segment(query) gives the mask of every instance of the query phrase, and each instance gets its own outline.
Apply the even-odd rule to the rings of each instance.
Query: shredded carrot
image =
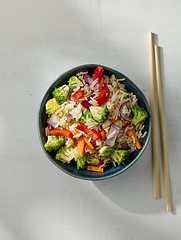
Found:
[[[88,165],[87,167],[87,171],[92,171],[103,172],[104,170],[104,168],[100,168],[96,166]]]
[[[102,77],[100,81],[100,88],[101,90],[104,82],[104,78]]]
[[[142,147],[133,129],[131,129],[127,131],[127,134],[132,140],[135,144],[137,148],[137,149],[141,149]]]
[[[105,141],[106,139],[106,133],[104,129],[100,132],[100,133],[102,137],[101,136],[102,141]]]
[[[94,150],[94,146],[92,144],[88,139],[88,138],[84,136],[83,138],[84,140],[91,149]]]
[[[77,146],[77,150],[81,157],[82,155],[83,157],[84,151],[85,141],[82,136],[81,136],[78,141]]]
[[[113,123],[113,124],[117,122],[117,119],[110,119],[111,123]]]

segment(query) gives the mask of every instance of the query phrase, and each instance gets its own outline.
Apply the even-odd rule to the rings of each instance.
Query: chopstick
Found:
[[[159,117],[160,125],[161,140],[162,152],[162,161],[163,167],[164,181],[165,191],[166,205],[167,211],[171,211],[171,205],[170,186],[168,169],[167,153],[166,148],[165,126],[164,121],[163,105],[162,96],[161,79],[160,70],[159,55],[158,46],[156,45],[154,46],[155,58],[156,75],[157,83],[158,102]]]
[[[152,123],[152,143],[153,161],[153,175],[154,193],[154,198],[160,198],[160,192],[159,173],[158,167],[157,152],[157,146],[156,129],[156,125],[155,106],[155,64],[154,55],[153,40],[153,36],[152,32],[149,32],[149,46],[150,64],[150,85],[151,101],[151,105]]]

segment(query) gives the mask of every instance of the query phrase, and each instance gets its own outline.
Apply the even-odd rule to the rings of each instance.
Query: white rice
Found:
[[[56,128],[62,127],[62,128],[66,129],[67,127],[67,118],[65,117],[63,118],[61,118],[59,122],[58,121],[55,127]]]
[[[110,139],[114,137],[116,133],[115,129],[112,133],[107,136],[107,139]]]
[[[91,88],[95,86],[98,82],[98,79],[97,79],[95,80],[94,80],[90,86]]]
[[[121,105],[125,102],[125,96],[126,100],[130,100],[131,108],[137,105],[138,100],[135,94],[127,92],[125,88],[125,84],[120,83],[126,79],[116,79],[115,75],[113,75],[109,78],[108,76],[104,76],[104,81],[107,85],[110,91],[110,97],[106,104],[110,113],[108,119],[101,125],[107,134],[110,128],[111,122],[109,119],[116,119],[119,117],[120,113],[119,109]],[[136,125],[136,128],[132,125],[128,125],[124,130],[122,127],[123,123],[120,119],[115,123],[120,127],[120,131],[124,134],[121,138],[117,139],[118,143],[118,149],[123,143],[127,143],[130,148],[130,152],[137,150],[135,144],[135,139],[131,139],[131,138],[127,136],[126,132],[130,129],[135,128],[134,131],[136,132],[138,139],[142,138],[146,135],[146,131],[142,136],[142,130],[144,129],[144,125],[140,123]],[[93,90],[94,96],[90,98],[89,103],[94,106],[99,106],[95,98],[100,94],[99,90],[94,87],[98,81],[97,78],[91,85],[85,84],[83,88],[84,94],[83,98],[80,100],[86,99],[91,96]],[[71,108],[70,114],[77,120],[81,117],[82,113],[86,111],[85,109],[83,110],[79,103],[76,107],[72,105],[68,105],[67,108]],[[88,117],[85,123],[89,128],[92,128],[98,131],[100,128],[99,124],[91,118],[89,120]],[[131,110],[124,106],[123,110],[123,114],[127,116],[131,115]],[[79,79],[84,80],[84,76],[88,72],[81,72],[77,74]],[[97,147],[99,148],[105,144],[99,139],[96,142]],[[109,139],[113,137],[117,133],[115,131],[106,137]],[[72,126],[68,128],[73,131],[76,126]],[[81,132],[80,135],[85,135],[85,133]]]
[[[116,121],[116,125],[120,128],[120,132],[124,135],[116,139],[117,143],[118,141],[117,149],[121,149],[122,145],[127,144],[130,152],[137,150],[135,143],[135,138],[130,138],[127,134],[128,129],[133,129],[139,140],[145,137],[148,131],[142,132],[145,127],[143,123],[139,123],[135,126],[129,123],[125,128],[125,121],[119,117],[120,115],[120,106],[126,101],[130,101],[131,108],[138,105],[138,100],[136,95],[132,93],[126,92],[125,85],[121,83],[126,79],[116,79],[115,75],[113,75],[109,78],[108,76],[104,76],[104,83],[107,83],[110,93],[109,100],[101,107],[107,106],[110,113],[108,118],[105,122],[101,124],[96,121],[92,118],[87,117],[85,124],[88,128],[93,129],[100,132],[103,128],[105,130],[108,140],[114,137],[117,132],[115,131],[108,135],[109,130],[112,123],[111,121],[114,120]],[[98,81],[98,79],[94,80],[90,86],[85,82],[84,77],[85,74],[88,74],[88,72],[80,72],[75,75],[82,81],[84,85],[81,89],[84,91],[84,95],[79,101],[75,103],[71,98],[64,103],[63,103],[56,113],[60,118],[56,125],[57,128],[65,128],[70,130],[73,134],[77,133],[76,131],[75,124],[71,125],[67,123],[67,119],[66,115],[69,110],[70,115],[71,113],[72,119],[78,121],[82,115],[87,110],[81,105],[81,101],[90,98],[89,102],[91,104],[94,106],[99,106],[95,98],[100,95],[100,90],[95,88]],[[96,148],[97,152],[91,150],[91,157],[97,157],[99,149],[105,145],[105,141],[98,139],[96,142]],[[106,157],[103,164],[99,167],[105,167],[112,162],[115,167],[116,164],[111,157]],[[83,135],[87,137],[91,143],[92,139],[85,133],[79,130],[79,134],[77,134],[72,138],[78,138]],[[130,116],[131,110],[124,106],[122,111],[125,116]],[[70,139],[66,140],[66,145],[69,146],[72,144]],[[48,126],[45,130],[46,137],[49,133]],[[80,89],[80,87],[76,87],[73,91],[75,92]],[[94,93],[94,97],[89,97],[93,95]]]
[[[142,136],[140,137],[143,138],[146,136],[147,132],[146,130]]]
[[[78,91],[80,88],[80,86],[78,86],[72,90],[75,92]]]
[[[77,122],[78,120],[82,115],[82,106],[80,102],[78,105],[78,106],[71,111],[70,110],[70,115],[71,113],[72,117],[76,119]]]

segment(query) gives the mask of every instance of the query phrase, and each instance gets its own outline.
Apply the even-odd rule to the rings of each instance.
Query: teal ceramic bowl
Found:
[[[77,170],[77,169],[73,162],[72,164],[65,164],[60,161],[57,161],[52,153],[46,152],[43,146],[46,139],[45,132],[45,128],[47,125],[47,116],[45,113],[45,105],[47,101],[52,97],[52,92],[55,87],[59,87],[64,84],[66,84],[69,78],[74,75],[81,71],[88,71],[88,75],[92,75],[94,70],[98,66],[95,64],[89,64],[85,65],[79,66],[69,70],[61,75],[54,81],[45,94],[42,101],[40,105],[38,117],[38,129],[40,140],[41,145],[46,156],[52,163],[62,171],[67,174],[73,177],[81,179],[94,181],[95,180],[101,180],[110,178],[115,176],[123,172],[132,166],[140,157],[144,151],[149,141],[151,133],[151,127],[152,125],[150,108],[146,98],[140,89],[127,77],[123,74],[115,70],[105,66],[98,65],[104,67],[104,75],[111,76],[113,73],[118,79],[125,78],[124,84],[125,84],[127,91],[136,94],[139,100],[138,104],[147,111],[149,115],[145,123],[145,131],[147,131],[147,135],[143,138],[142,145],[142,149],[134,152],[130,155],[129,160],[125,165],[120,165],[115,167],[111,164],[112,165],[106,167],[103,173],[87,171],[86,169],[81,170]]]

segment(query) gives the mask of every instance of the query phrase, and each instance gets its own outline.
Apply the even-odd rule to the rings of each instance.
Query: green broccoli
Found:
[[[87,118],[92,118],[92,115],[90,111],[88,110],[87,109],[83,115],[82,113],[82,115],[79,119],[78,121],[84,123],[87,121]]]
[[[128,94],[126,95],[122,98],[127,99],[131,96]]]
[[[68,147],[65,145],[63,145],[57,152],[55,157],[57,161],[58,160],[59,160],[63,162],[64,163],[70,163],[73,158],[74,158],[74,153],[73,155],[74,149],[72,146]]]
[[[73,146],[74,144],[74,140],[72,138],[68,138],[65,144],[66,144],[67,147]]]
[[[99,123],[103,123],[107,118],[108,120],[109,112],[107,106],[101,107],[96,107],[92,106],[91,105],[90,110],[94,119],[95,120],[99,122]]]
[[[88,163],[91,165],[98,165],[99,163],[99,159],[94,157],[95,158],[91,157],[89,158],[88,159]]]
[[[73,76],[68,80],[69,86],[68,84],[69,87],[73,86],[78,87],[79,86],[81,86],[79,87],[84,86],[82,82],[75,76]]]
[[[92,115],[90,111],[88,110],[87,109],[83,115],[82,113],[82,115],[78,120],[80,122],[85,123],[87,121],[87,117],[90,118],[92,118]],[[73,121],[71,123],[72,126],[77,120],[76,119],[73,119]]]
[[[73,151],[72,150],[72,155],[74,158],[76,162],[77,166],[77,170],[84,168],[84,166],[85,166],[87,161],[86,160],[86,155],[85,154],[82,156],[81,157],[77,150],[75,147]]]
[[[67,99],[69,91],[69,87],[66,85],[64,85],[58,88],[55,88],[53,92],[52,91],[53,96],[59,104],[63,104]]]
[[[77,165],[77,169],[78,171],[81,167],[81,169],[85,167],[83,166],[85,166],[87,161],[86,160],[86,155],[85,154],[82,156],[78,155],[80,156],[77,158],[75,158]]]
[[[99,152],[99,156],[103,158],[105,158],[107,156],[111,155],[115,150],[115,146],[111,147],[112,146],[104,146],[100,148]]]
[[[65,137],[63,136],[48,136],[47,141],[44,145],[45,150],[49,152],[53,151],[57,151],[61,146],[65,144]]]
[[[129,150],[115,150],[111,156],[116,163],[117,161],[118,166],[119,165],[125,161],[126,160],[127,160],[130,155],[130,154]]]
[[[135,125],[139,123],[140,122],[145,121],[145,120],[148,116],[148,114],[146,110],[144,108],[140,107],[135,107],[131,108],[131,111],[134,116],[131,121],[131,123]]]
[[[45,111],[47,114],[52,115],[60,108],[60,106],[57,102],[55,98],[53,98],[49,100],[46,102],[45,109]]]

